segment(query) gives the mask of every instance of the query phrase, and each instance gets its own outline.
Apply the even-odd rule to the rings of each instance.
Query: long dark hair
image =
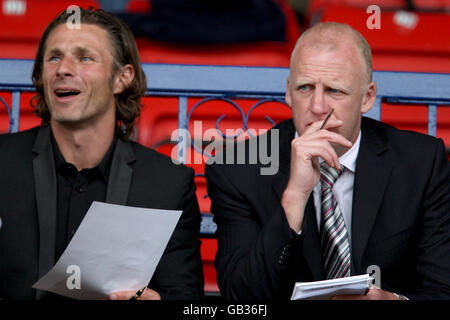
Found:
[[[117,17],[100,9],[96,10],[80,8],[80,23],[95,25],[107,31],[111,45],[113,49],[112,55],[114,60],[112,71],[112,76],[123,66],[127,64],[132,65],[135,71],[135,76],[130,86],[121,93],[115,95],[116,101],[116,115],[118,132],[122,136],[127,138],[132,134],[135,123],[137,119],[140,115],[142,106],[140,100],[144,94],[146,89],[146,77],[141,65],[137,47],[133,34],[127,25]],[[65,10],[50,23],[45,30],[41,38],[38,48],[34,64],[32,75],[32,80],[38,94],[33,98],[32,105],[35,109],[35,113],[42,118],[42,124],[45,125],[49,123],[51,115],[45,99],[42,77],[43,69],[43,59],[46,47],[46,42],[51,32],[59,25],[67,22],[73,14]]]

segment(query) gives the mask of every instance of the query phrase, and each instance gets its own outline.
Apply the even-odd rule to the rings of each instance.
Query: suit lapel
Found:
[[[122,140],[123,139],[118,139],[114,152],[108,181],[106,200],[107,203],[123,205],[126,205],[130,188],[132,175],[133,171],[130,164],[135,161],[135,156],[130,143]]]
[[[38,274],[38,278],[42,277],[53,267],[55,260],[56,225],[57,211],[57,186],[53,152],[50,140],[50,126],[39,128],[39,130],[32,150],[35,155],[33,162],[33,168],[37,213],[39,233]],[[129,164],[135,160],[134,153],[130,144],[118,138],[112,161],[107,190],[106,202],[125,205],[128,197],[132,174],[132,169]],[[36,299],[42,298],[45,292],[40,290],[36,290]]]
[[[320,239],[317,228],[317,223],[312,192],[305,207],[304,218],[302,228],[302,233],[304,237],[302,251],[305,259],[309,267],[314,280],[319,280],[324,278],[323,264],[321,254]],[[285,132],[280,132],[280,166],[279,171],[273,182],[272,186],[279,200],[280,201],[289,179],[290,169],[290,160],[291,154],[290,145],[295,133],[295,129],[292,121],[289,128],[290,129]]]
[[[33,151],[36,155],[33,160],[33,169],[39,233],[39,244],[38,277],[40,278],[48,272],[53,266],[55,262],[56,212],[57,193],[56,176],[53,153],[50,140],[50,126],[39,128],[35,143],[33,147]],[[36,296],[37,300],[43,297],[44,292],[37,289]]]
[[[365,272],[365,270],[360,270],[362,256],[364,252],[382,200],[389,179],[393,164],[384,142],[369,122],[365,121],[363,117],[361,143],[356,165],[354,184],[352,215],[352,256],[354,264],[357,273]]]

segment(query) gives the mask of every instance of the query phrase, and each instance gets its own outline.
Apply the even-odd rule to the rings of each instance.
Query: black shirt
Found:
[[[57,184],[57,221],[55,257],[55,263],[60,258],[82,221],[93,201],[100,201],[104,202],[106,198],[107,183],[113,154],[117,138],[115,137],[109,149],[99,165],[93,168],[78,170],[74,165],[65,161],[64,157],[60,151],[52,132],[51,139],[55,164]]]

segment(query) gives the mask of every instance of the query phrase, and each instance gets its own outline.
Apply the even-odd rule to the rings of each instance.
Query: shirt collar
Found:
[[[350,149],[340,157],[339,158],[339,163],[343,165],[349,170],[354,173],[356,168],[356,161],[359,150],[361,137],[361,131],[359,131],[358,138]]]
[[[99,165],[94,168],[90,168],[87,170],[92,171],[92,169],[98,170],[105,181],[108,181],[109,171],[112,160],[112,156],[115,148],[116,142],[118,138],[117,134],[115,134],[112,142],[107,152],[102,160]],[[54,153],[55,168],[59,171],[61,170],[65,171],[68,164],[74,166],[71,164],[67,163],[59,148],[57,143],[51,130],[50,129],[51,142]]]

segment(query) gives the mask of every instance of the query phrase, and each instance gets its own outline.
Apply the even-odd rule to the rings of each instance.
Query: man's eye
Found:
[[[49,57],[48,61],[59,61],[62,59],[58,56],[53,56]]]
[[[299,91],[306,91],[310,89],[310,86],[308,85],[302,85],[298,87]]]
[[[91,58],[87,56],[82,56],[80,60],[83,62],[89,61],[93,60]]]
[[[338,89],[332,88],[328,88],[328,92],[333,93],[339,93],[342,92]]]

